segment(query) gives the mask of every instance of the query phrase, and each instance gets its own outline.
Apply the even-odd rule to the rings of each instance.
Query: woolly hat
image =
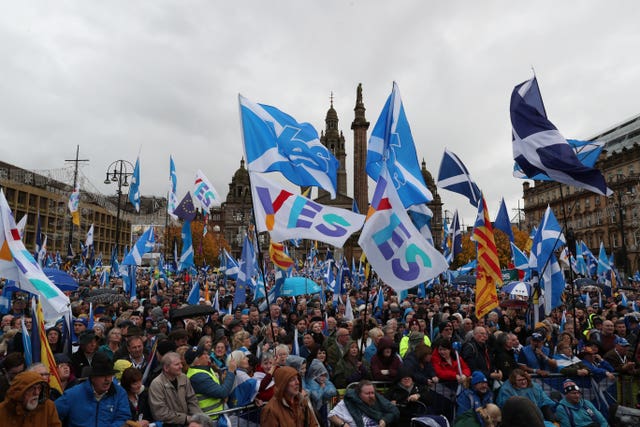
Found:
[[[471,384],[472,386],[483,382],[487,383],[488,381],[485,375],[480,371],[475,371],[472,373],[471,380]]]
[[[580,391],[580,389],[578,385],[572,380],[565,380],[563,383],[563,390],[564,394],[566,394],[573,391]]]

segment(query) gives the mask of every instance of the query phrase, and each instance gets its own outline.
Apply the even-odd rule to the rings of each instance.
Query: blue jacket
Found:
[[[119,385],[112,384],[105,396],[99,402],[95,399],[93,389],[89,379],[65,391],[63,395],[54,402],[61,420],[66,427],[120,427],[131,418],[129,403],[126,391]]]
[[[506,381],[499,390],[496,402],[497,405],[502,408],[509,397],[516,396],[520,396],[525,397],[534,402],[539,409],[545,406],[551,405],[555,406],[555,402],[545,393],[541,386],[535,383],[532,383],[531,387],[523,388],[515,388],[511,385],[510,381]]]
[[[461,414],[471,409],[475,412],[479,408],[489,403],[493,403],[493,394],[490,390],[481,397],[475,390],[471,389],[465,389],[457,396],[457,414]]]
[[[556,409],[556,415],[561,427],[582,427],[590,425],[593,423],[602,427],[607,427],[608,423],[604,417],[594,406],[590,401],[583,399],[576,405],[569,403],[566,398],[561,401]]]

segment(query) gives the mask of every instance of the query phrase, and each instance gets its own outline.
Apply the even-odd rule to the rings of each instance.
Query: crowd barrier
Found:
[[[559,401],[562,397],[562,385],[565,380],[570,378],[581,388],[584,399],[591,401],[607,418],[610,406],[614,403],[632,408],[636,408],[640,382],[639,377],[635,376],[621,375],[612,380],[607,379],[597,380],[593,377],[569,377],[559,374],[552,374],[544,377],[532,374],[532,381],[540,385],[547,394],[554,400]],[[439,382],[430,386],[430,388],[434,394],[434,407],[428,409],[431,414],[442,414],[452,422],[456,415],[456,399],[460,389],[456,382]],[[253,404],[247,406],[220,411],[218,426],[241,427],[252,427],[260,424],[260,414],[261,408]],[[338,396],[324,406],[321,411],[322,425],[329,425],[326,415],[343,397],[347,390],[354,389],[357,383],[351,383],[344,389],[338,389]],[[392,384],[390,382],[372,381],[378,392],[384,394]]]

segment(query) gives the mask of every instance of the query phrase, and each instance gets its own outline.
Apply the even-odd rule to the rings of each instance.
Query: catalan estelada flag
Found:
[[[502,283],[502,278],[497,249],[485,199],[483,195],[478,206],[478,212],[473,231],[472,239],[477,242],[476,299],[475,303],[476,307],[476,316],[481,319],[492,310],[498,307],[498,299],[496,286]]]
[[[278,269],[287,270],[293,266],[294,262],[285,252],[284,244],[280,243],[270,242],[269,253],[271,260]]]

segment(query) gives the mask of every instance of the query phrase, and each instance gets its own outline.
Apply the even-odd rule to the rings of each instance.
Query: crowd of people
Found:
[[[214,309],[205,297],[217,291],[219,307],[232,306],[232,288],[213,275],[200,277],[209,291],[202,290],[201,314],[175,316],[185,302],[191,285],[177,277],[169,283],[141,269],[137,292],[146,298],[95,303],[89,320],[90,305],[85,291],[71,294],[72,326],[66,334],[62,319],[47,329],[46,336],[53,353],[61,389],[52,387],[51,373],[43,363],[26,364],[22,325],[31,322],[25,294],[14,294],[10,311],[2,317],[0,344],[0,420],[12,420],[8,425],[87,426],[174,426],[205,427],[238,423],[243,413],[223,417],[220,411],[254,405],[260,409],[260,426],[386,426],[407,424],[413,416],[429,414],[446,416],[455,426],[538,425],[553,423],[562,427],[608,426],[607,416],[582,396],[578,379],[588,377],[598,381],[617,381],[614,374],[639,375],[640,370],[638,346],[639,316],[614,296],[590,307],[580,303],[566,312],[562,306],[535,324],[526,319],[524,308],[501,308],[477,319],[471,293],[439,284],[420,297],[411,294],[402,301],[387,287],[382,308],[372,306],[374,290],[351,289],[336,306],[329,301],[324,307],[318,295],[279,298],[261,311],[258,302],[243,304],[228,311]],[[557,387],[560,394],[553,398],[532,377],[546,378],[558,373],[570,379]],[[113,287],[120,289],[119,279],[113,279]]]

